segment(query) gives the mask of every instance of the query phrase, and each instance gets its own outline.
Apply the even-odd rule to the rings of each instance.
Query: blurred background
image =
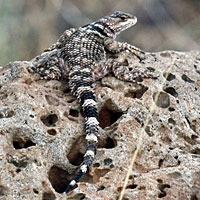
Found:
[[[195,49],[199,49],[200,41],[200,0],[19,0],[15,1],[11,0],[0,0],[0,66],[4,65],[11,61],[20,60],[28,60],[40,53],[58,39],[65,29],[82,26],[111,13],[117,10],[124,11],[135,15],[138,19],[138,23],[133,27],[119,35],[117,40],[128,42],[146,51],[156,52],[169,49],[172,50],[187,51]]]

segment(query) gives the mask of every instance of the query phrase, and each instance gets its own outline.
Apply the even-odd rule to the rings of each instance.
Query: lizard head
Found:
[[[100,20],[105,29],[106,31],[107,29],[107,35],[110,37],[115,38],[115,36],[119,34],[122,31],[136,24],[137,22],[137,18],[134,16],[133,16],[130,14],[119,11],[117,11],[115,12],[109,16],[106,16],[101,19]]]

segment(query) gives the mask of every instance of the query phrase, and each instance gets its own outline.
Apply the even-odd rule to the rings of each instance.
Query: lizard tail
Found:
[[[95,90],[94,90],[92,74],[88,72],[82,72],[78,71],[80,72],[72,72],[69,74],[70,78],[70,86],[73,93],[78,99],[80,101],[82,110],[84,114],[85,122],[85,126],[86,136],[87,146],[83,161],[77,173],[72,181],[70,182],[65,191],[65,193],[67,193],[72,190],[75,185],[77,184],[80,179],[88,170],[90,166],[93,162],[96,151],[96,147],[98,142],[97,136],[99,129],[98,114],[97,107],[97,103],[95,97]]]

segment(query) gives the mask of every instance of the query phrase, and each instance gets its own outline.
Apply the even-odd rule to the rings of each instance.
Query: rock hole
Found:
[[[200,155],[200,148],[199,147],[195,147],[195,148],[191,150],[191,153],[194,154]]]
[[[1,113],[0,114],[0,118],[9,118],[13,117],[15,113],[13,112],[15,111],[10,110],[12,111],[6,111],[8,112],[5,111]]]
[[[158,163],[159,169],[162,165],[164,160],[162,159],[160,159]]]
[[[14,116],[14,111],[10,111],[8,112],[6,117],[8,118],[12,118],[10,117]]]
[[[168,184],[158,184],[158,187],[161,192],[160,193],[158,196],[158,198],[162,198],[166,196],[167,194],[165,190],[166,188],[170,188],[170,185]]]
[[[16,149],[28,148],[29,147],[37,145],[36,144],[30,140],[25,141],[21,140],[14,140],[13,143],[13,147]]]
[[[153,132],[151,130],[150,126],[148,124],[145,128],[145,131],[149,136],[150,137],[154,136]]]
[[[52,186],[55,190],[55,191],[59,193],[63,193],[65,190],[70,181],[69,180],[69,174],[64,170],[56,166],[52,166],[49,171],[48,174],[48,178]]]
[[[68,157],[67,155],[69,161],[72,165],[79,166],[83,161],[83,156],[85,155],[79,152],[75,153],[77,154],[73,154],[75,155],[73,156],[70,155],[70,157],[68,153]]]
[[[196,135],[191,135],[191,139],[194,140],[195,140],[199,137]]]
[[[23,148],[22,145],[23,144],[19,141],[13,141],[13,146],[15,149],[19,149]]]
[[[39,191],[37,189],[33,188],[33,192],[36,194],[39,194]]]
[[[193,194],[190,199],[191,200],[199,200],[195,194]]]
[[[99,146],[100,148],[104,148],[108,149],[115,148],[117,145],[117,141],[111,138],[112,137],[107,137],[106,139],[102,141],[103,140],[99,140]]]
[[[147,67],[147,69],[151,72],[155,72],[155,69],[152,67]]]
[[[97,168],[101,165],[98,163],[94,163],[93,166],[95,168]]]
[[[78,117],[79,116],[79,112],[76,110],[71,108],[69,112],[69,116],[70,115],[74,117]]]
[[[176,77],[174,74],[170,73],[163,73],[163,75],[166,79],[167,81],[171,81],[175,79]]]
[[[108,158],[106,159],[104,159],[104,165],[106,165],[107,166],[112,164],[112,159]]]
[[[55,136],[57,133],[55,129],[50,129],[46,131],[48,132],[47,133],[50,135]]]
[[[161,191],[161,192],[158,196],[158,198],[162,198],[166,196],[166,192],[165,191]]]
[[[175,159],[179,159],[178,158],[177,154],[176,156],[174,156]]]
[[[142,85],[140,85],[142,86],[138,89],[134,91],[128,91],[125,95],[125,97],[129,97],[136,98],[140,99],[148,89],[148,87],[146,87]]]
[[[121,192],[122,188],[123,187],[118,187],[117,190],[119,192]]]
[[[197,120],[192,120],[191,127],[191,129],[195,132],[197,132],[197,127],[198,123]]]
[[[182,174],[179,172],[175,172],[168,174],[168,176],[174,179],[178,179],[182,177]]]
[[[80,194],[75,194],[75,195],[69,198],[69,200],[81,200],[85,199],[86,195],[82,193],[78,193]]]
[[[47,101],[47,102],[49,105],[58,106],[59,104],[59,100],[56,98],[49,95],[45,95],[45,97]]]
[[[167,109],[171,112],[175,111],[176,110],[172,107],[170,107]]]
[[[168,94],[163,92],[155,92],[153,95],[153,99],[156,105],[161,108],[166,108],[170,106],[170,99]]]
[[[29,140],[25,142],[24,147],[25,148],[32,147],[30,146],[34,146],[37,145],[30,140]]]
[[[195,83],[195,81],[194,81],[187,76],[188,75],[183,74],[181,77],[183,81],[184,80],[186,82],[191,83]]]
[[[163,183],[163,180],[161,179],[157,179],[157,182],[161,184]]]
[[[134,179],[134,177],[135,176],[131,175],[130,174],[129,179]]]
[[[200,70],[198,68],[198,64],[194,64],[195,71],[200,74]]]
[[[44,194],[43,192],[42,200],[56,200],[56,196],[51,192],[45,192]]]
[[[137,83],[144,81],[142,80],[144,79],[140,76],[139,76],[134,79]]]
[[[16,173],[20,173],[21,171],[22,170],[18,168],[16,171]]]
[[[159,54],[161,55],[159,56],[164,57],[171,57],[171,54],[168,52],[163,52]]]
[[[175,125],[176,124],[175,120],[174,120],[171,118],[169,118],[168,121],[169,124]]]
[[[97,188],[97,191],[100,191],[105,189],[105,186],[99,186],[101,187]]]
[[[164,91],[170,94],[175,97],[178,97],[178,93],[176,91],[173,87],[167,87],[163,89]]]
[[[100,111],[99,114],[99,119],[100,127],[103,129],[108,126],[110,126],[114,123],[121,117],[123,113],[121,112],[117,112],[110,109],[104,106]]]
[[[100,178],[105,176],[110,170],[111,169],[95,169],[94,171],[94,175],[95,174],[93,178],[95,181],[96,182],[98,182]]]
[[[82,136],[78,138],[73,144],[67,156],[67,157],[69,161],[72,165],[78,166],[82,163],[84,154],[86,149],[86,142],[84,136]]]
[[[26,168],[28,164],[29,161],[26,159],[17,160],[13,158],[11,158],[7,161],[10,163],[14,165],[15,167],[20,168]],[[16,170],[19,172],[20,172],[20,170]]]
[[[132,185],[129,185],[125,188],[128,189],[134,189],[139,185],[135,184],[130,184]]]
[[[27,84],[27,85],[31,85],[32,82],[33,82],[31,78],[29,78],[24,81],[26,85]],[[29,71],[29,70],[28,70]],[[30,73],[30,72],[29,73]]]
[[[90,171],[90,169],[89,169],[86,174],[82,177],[81,176],[80,182],[85,182],[93,184],[94,184],[98,181],[94,181],[93,175],[92,177],[89,173]],[[74,175],[78,172],[76,171],[77,172],[72,175]],[[94,173],[95,173],[95,172],[94,171]]]
[[[110,169],[114,168],[114,165],[112,163],[110,166]]]
[[[0,197],[3,196],[7,195],[6,194],[6,188],[4,186],[0,185]]]
[[[138,190],[146,190],[146,187],[145,186],[142,186],[138,187]]]
[[[40,118],[43,123],[47,126],[50,127],[55,126],[55,125],[58,120],[58,118],[56,114],[50,114],[46,115],[41,116],[41,118]]]
[[[191,126],[191,124],[188,118],[188,117],[185,116],[185,118],[189,126]]]

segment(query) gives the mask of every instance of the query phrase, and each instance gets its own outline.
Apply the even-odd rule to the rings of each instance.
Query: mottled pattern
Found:
[[[69,79],[69,86],[74,96],[76,96],[80,103],[85,119],[85,128],[87,144],[87,148],[85,153],[83,162],[79,170],[64,192],[66,193],[71,191],[81,177],[85,174],[92,163],[96,152],[96,147],[98,142],[97,135],[99,130],[98,113],[95,95],[95,81],[103,77],[111,71],[118,79],[135,82],[138,77],[153,77],[150,71],[148,75],[146,73],[139,70],[134,70],[130,73],[126,68],[128,66],[120,66],[119,63],[113,61],[113,59],[106,59],[106,52],[117,53],[127,50],[137,57],[141,62],[144,57],[145,53],[141,50],[129,44],[115,41],[115,37],[122,31],[132,26],[137,22],[137,18],[129,14],[118,11],[108,16],[106,16],[90,24],[77,29],[66,30],[56,43],[49,48],[40,56],[36,57],[34,61],[35,65],[32,70],[33,70],[41,75],[43,79]],[[44,60],[43,54],[48,53]]]
[[[78,182],[82,175],[86,173],[89,167],[93,162],[97,144],[97,136],[99,129],[97,105],[95,97],[95,76],[94,74],[95,64],[106,59],[105,43],[106,39],[111,38],[111,39],[115,38],[115,35],[125,28],[125,24],[127,28],[128,27],[135,23],[135,16],[134,19],[131,15],[120,12],[117,12],[110,16],[107,16],[89,25],[80,28],[75,32],[71,36],[65,43],[63,49],[62,47],[61,56],[68,65],[69,69],[69,86],[72,92],[77,98],[81,104],[85,119],[86,138],[87,142],[87,147],[83,162],[80,169],[75,177],[70,183],[68,187],[65,192],[69,192],[77,182]]]

